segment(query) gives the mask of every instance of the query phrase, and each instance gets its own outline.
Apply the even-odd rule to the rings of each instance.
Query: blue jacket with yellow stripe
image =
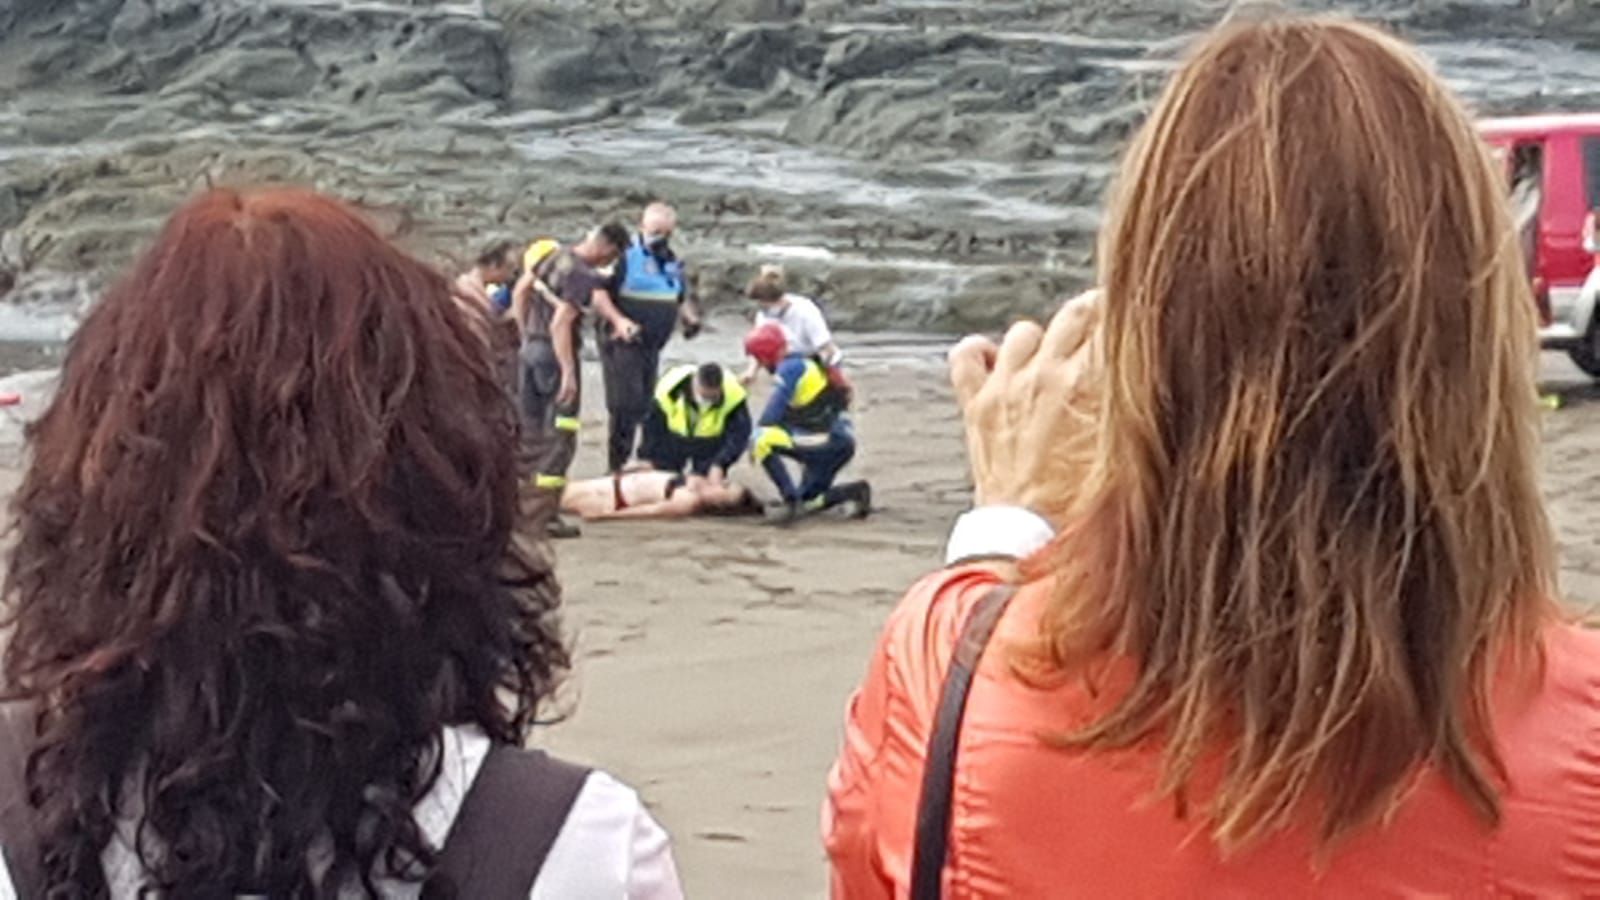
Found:
[[[761,427],[775,426],[810,432],[827,432],[845,409],[846,405],[839,391],[834,385],[825,367],[814,358],[797,354],[787,357],[774,371],[774,389],[758,422]]]

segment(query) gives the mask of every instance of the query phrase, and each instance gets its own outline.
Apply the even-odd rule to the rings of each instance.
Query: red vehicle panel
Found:
[[[1541,158],[1540,196],[1533,268],[1536,293],[1542,295],[1553,290],[1578,289],[1594,266],[1594,255],[1583,246],[1586,219],[1600,207],[1600,114],[1534,116],[1487,120],[1480,124],[1482,135],[1504,156],[1510,176],[1520,152],[1532,147]]]

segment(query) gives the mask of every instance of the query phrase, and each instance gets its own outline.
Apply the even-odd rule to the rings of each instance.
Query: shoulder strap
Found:
[[[959,735],[966,702],[978,664],[1002,613],[1015,593],[1015,587],[1004,585],[995,588],[979,600],[966,619],[955,647],[950,668],[944,680],[933,728],[928,740],[916,825],[911,887],[911,900],[938,900],[942,892],[942,874],[947,856],[950,820]]]
[[[0,705],[0,843],[8,875],[19,898],[42,896],[42,876],[34,811],[28,801],[26,782],[27,760],[33,744],[34,721],[32,704],[13,702]]]
[[[564,248],[558,248],[548,254],[535,266],[530,271],[532,275],[532,286],[541,299],[550,304],[558,304],[562,301],[558,293],[570,267],[563,268],[561,263],[570,251]]]
[[[490,751],[473,782],[442,849],[436,874],[448,878],[458,897],[480,900],[527,900],[538,875],[589,774],[588,769],[554,759],[542,751],[520,749],[496,743]]]

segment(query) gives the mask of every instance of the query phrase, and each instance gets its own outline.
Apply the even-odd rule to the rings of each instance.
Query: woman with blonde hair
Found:
[[[1047,325],[1018,324],[999,346],[969,338],[951,354],[952,377],[965,418],[978,507],[956,524],[949,568],[914,587],[891,617],[850,712],[823,819],[835,897],[971,897],[1376,894],[1573,896],[1600,893],[1600,644],[1558,609],[1554,541],[1537,485],[1536,324],[1499,178],[1465,113],[1410,49],[1372,29],[1335,18],[1231,24],[1204,39],[1174,77],[1125,159],[1103,238],[1101,294],[1072,302]]]

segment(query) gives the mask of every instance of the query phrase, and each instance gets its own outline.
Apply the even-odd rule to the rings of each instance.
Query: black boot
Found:
[[[872,494],[870,484],[863,480],[836,485],[827,492],[826,507],[832,507],[849,504],[848,516],[858,519],[866,518],[872,510]]]
[[[803,511],[802,505],[799,501],[791,500],[779,500],[768,503],[764,510],[765,520],[767,524],[785,527],[793,524],[801,518]]]
[[[558,514],[550,520],[546,527],[546,535],[553,539],[570,539],[580,537],[582,532],[579,526]]]

